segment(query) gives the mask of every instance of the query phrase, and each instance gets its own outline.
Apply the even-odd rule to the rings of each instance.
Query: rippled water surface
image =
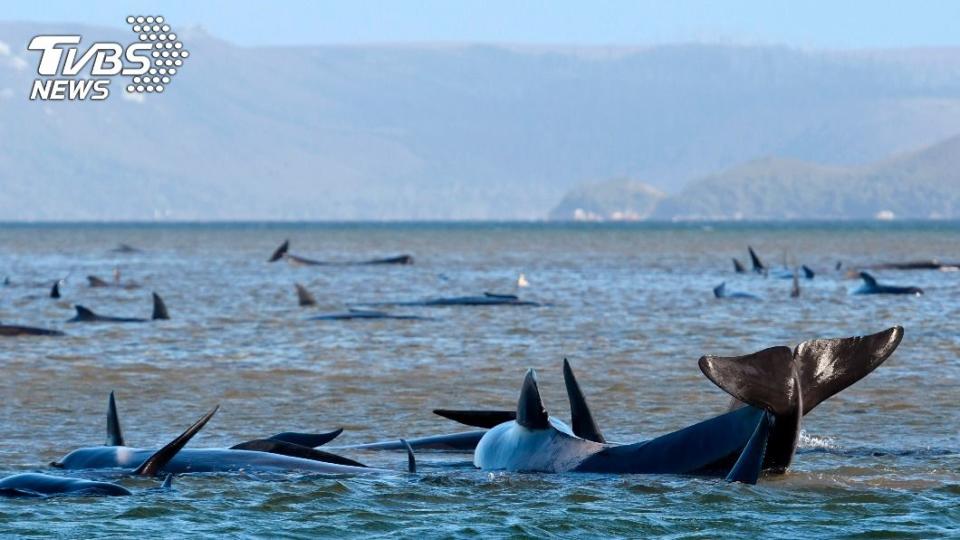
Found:
[[[223,408],[190,446],[224,446],[286,430],[323,431],[343,426],[342,444],[458,431],[458,426],[429,413],[434,407],[513,408],[525,368],[535,367],[548,410],[565,419],[568,414],[560,361],[570,358],[607,439],[631,442],[680,428],[724,410],[728,397],[700,374],[695,362],[702,354],[739,354],[807,339],[871,333],[899,323],[907,330],[899,350],[873,374],[807,415],[800,450],[788,475],[763,478],[756,487],[674,476],[529,475],[475,472],[468,455],[420,453],[421,473],[367,477],[200,475],[178,477],[172,492],[151,492],[154,480],[121,478],[136,497],[0,500],[0,535],[77,537],[185,535],[324,536],[644,536],[952,536],[960,534],[960,439],[959,434],[960,272],[877,271],[880,281],[923,287],[924,297],[849,295],[860,284],[833,269],[838,259],[848,267],[881,261],[929,258],[960,259],[960,224],[590,226],[478,225],[362,225],[0,226],[0,276],[9,275],[10,285],[0,288],[0,321],[62,329],[64,338],[0,338],[0,434],[0,473],[40,470],[75,447],[103,444],[107,393],[116,390],[127,441],[140,447],[163,444],[217,402]],[[308,321],[307,317],[355,303],[489,292],[513,292],[521,271],[531,283],[519,295],[550,304],[545,307],[399,308],[395,311],[435,317],[428,321]],[[804,263],[819,271],[798,300],[789,298],[790,280],[733,274],[731,256],[746,262],[749,243],[773,266]],[[301,267],[265,261],[282,239],[290,237],[294,253],[335,261],[411,253],[417,261],[413,266]],[[106,314],[149,317],[151,290],[164,297],[173,320],[137,325],[65,325],[76,302]],[[89,273],[109,279],[118,266],[123,280],[143,285],[133,289],[92,289],[84,281]],[[763,296],[759,301],[717,301],[710,290],[719,283]],[[351,458],[403,471],[404,455],[353,452]],[[298,308],[293,283],[308,286],[321,306]],[[46,297],[53,280],[68,275],[60,302]],[[144,249],[135,255],[109,252],[120,241]]]

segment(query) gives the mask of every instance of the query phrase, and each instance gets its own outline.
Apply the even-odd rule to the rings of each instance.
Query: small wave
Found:
[[[798,448],[807,449],[836,450],[840,448],[840,446],[833,438],[807,434],[805,431],[801,431],[799,437]]]

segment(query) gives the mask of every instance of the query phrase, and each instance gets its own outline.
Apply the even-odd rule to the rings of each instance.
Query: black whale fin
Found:
[[[860,277],[869,288],[877,288],[878,286],[877,280],[870,274],[862,270],[859,274]]]
[[[74,320],[81,321],[93,321],[98,319],[98,316],[91,310],[81,305],[75,305],[76,315]]]
[[[314,448],[280,440],[259,439],[232,446],[231,449],[264,452],[328,463],[358,467],[368,467],[362,463],[333,453],[314,449]]]
[[[170,318],[167,309],[163,300],[156,292],[152,293],[153,299],[153,307],[152,320],[169,320]]]
[[[723,298],[725,295],[725,282],[722,282],[722,283],[714,288],[713,291],[716,298]]]
[[[50,298],[58,299],[61,298],[60,287],[60,280],[57,280],[53,285],[50,292]]]
[[[516,420],[517,416],[516,410],[502,411],[491,410],[487,411],[481,410],[464,410],[434,409],[433,413],[456,422],[469,426],[489,429],[506,422]]]
[[[793,352],[787,347],[779,346],[770,348],[744,356],[722,357],[708,355],[700,358],[698,364],[701,370],[712,382],[737,399],[743,402],[779,415],[786,415],[796,410],[798,397],[794,383],[796,372],[793,360]]]
[[[759,273],[764,273],[765,267],[751,246],[748,246],[748,250],[751,258],[752,266],[753,271]]]
[[[289,240],[287,239],[276,249],[272,255],[268,260],[268,262],[274,262],[284,257],[288,251],[289,247]]]
[[[274,435],[267,440],[280,441],[313,448],[324,445],[335,439],[344,431],[342,427],[330,432],[317,434],[290,432],[285,432]]]
[[[803,391],[803,410],[805,415],[823,401],[860,380],[879,366],[895,351],[902,339],[904,330],[899,325],[871,335],[844,338],[811,340],[800,343],[794,352]]]
[[[571,411],[571,417],[573,433],[581,438],[600,443],[606,442],[592,415],[586,400],[567,359],[564,359],[563,366],[564,379]]]
[[[219,409],[219,405],[217,405],[186,430],[180,435],[145,460],[134,472],[138,475],[151,476],[155,475],[188,443],[191,438],[197,434]]]
[[[517,416],[516,420],[517,424],[530,429],[543,429],[549,427],[548,414],[544,406],[539,392],[535,370],[529,369],[525,376],[522,386],[517,407]]]
[[[803,270],[805,278],[808,279],[812,279],[815,277],[815,273],[811,268],[806,265],[802,265],[801,268]]]
[[[765,414],[759,421],[756,429],[741,452],[739,457],[725,479],[729,482],[739,482],[747,484],[756,484],[762,470],[769,440],[772,421],[769,414]]]
[[[746,271],[745,267],[742,264],[738,259],[734,258],[732,258],[733,263],[735,272],[738,273],[745,273]]]
[[[316,300],[314,297],[305,287],[298,283],[295,283],[295,286],[298,299],[299,306],[303,307],[316,305]]]
[[[415,455],[412,447],[406,439],[400,439],[401,444],[403,445],[407,453],[408,461],[408,473],[416,473],[417,467]]]
[[[106,446],[125,446],[125,443],[121,428],[116,405],[114,392],[112,390],[109,395],[107,417],[107,433]]]

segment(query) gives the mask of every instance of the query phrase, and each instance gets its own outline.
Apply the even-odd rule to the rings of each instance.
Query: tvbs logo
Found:
[[[110,79],[117,76],[130,77],[124,90],[133,97],[149,93],[163,93],[189,54],[162,16],[130,16],[125,19],[138,36],[138,41],[124,45],[113,42],[95,42],[80,52],[81,35],[42,35],[33,37],[27,48],[41,53],[37,71],[40,77],[33,81],[30,93],[30,100],[73,101],[101,101],[110,96]]]

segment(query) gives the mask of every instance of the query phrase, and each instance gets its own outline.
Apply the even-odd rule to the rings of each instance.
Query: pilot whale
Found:
[[[65,334],[61,331],[35,327],[15,325],[0,324],[0,337],[42,336],[64,336]]]
[[[190,448],[182,450],[162,467],[163,472],[175,474],[221,472],[311,472],[331,474],[356,474],[393,473],[398,471],[368,467],[344,457],[317,450],[308,445],[319,446],[328,442],[343,430],[338,430],[329,434],[281,433],[267,439],[260,439],[239,444],[229,448]],[[51,465],[58,468],[74,470],[126,468],[151,454],[151,450],[126,446],[121,432],[113,393],[108,403],[107,446],[82,448],[74,450]],[[416,466],[412,448],[402,438],[399,445],[408,452],[408,472],[415,472]]]
[[[853,294],[863,295],[874,294],[900,294],[921,295],[925,292],[921,288],[910,286],[895,286],[879,284],[875,278],[870,274],[866,272],[860,272],[859,275],[863,281],[862,286],[854,291]]]
[[[152,293],[153,303],[153,311],[150,319],[127,317],[106,316],[97,314],[91,310],[81,305],[75,305],[76,314],[74,318],[68,320],[69,323],[75,323],[79,322],[86,323],[138,323],[147,322],[153,320],[166,320],[170,319],[166,306],[161,297],[156,293]]]
[[[431,307],[460,306],[531,306],[535,307],[544,305],[538,302],[522,300],[516,295],[486,292],[482,295],[476,296],[442,297],[411,301],[369,303],[361,305],[374,307],[379,306],[408,306]]]
[[[516,410],[465,410],[437,409],[433,412],[463,424],[486,429],[478,442],[474,454],[474,464],[481,468],[545,472],[666,473],[720,476],[741,481],[754,481],[759,472],[783,473],[792,462],[803,417],[825,400],[858,381],[882,364],[896,349],[903,337],[903,328],[897,326],[872,335],[804,341],[794,349],[775,347],[739,357],[704,356],[697,362],[703,374],[734,398],[728,412],[671,434],[634,444],[613,444],[606,440],[595,423],[568,361],[564,363],[564,377],[571,406],[572,428],[547,414],[540,401],[534,373],[528,372]],[[438,446],[447,440],[464,442],[466,433],[424,438]],[[376,446],[368,444],[368,449],[397,449]],[[746,465],[760,460],[760,468]],[[756,446],[766,445],[761,455]]]
[[[308,318],[308,320],[366,320],[383,319],[406,320],[429,320],[428,318],[414,315],[394,314],[388,312],[376,310],[350,308],[348,311],[342,312],[326,313]]]
[[[406,254],[390,257],[360,261],[322,261],[308,258],[289,253],[289,240],[285,240],[273,253],[267,262],[275,262],[282,259],[286,259],[293,264],[312,266],[339,266],[362,265],[406,265],[413,264],[414,261],[411,255]]]
[[[716,298],[720,299],[725,298],[759,299],[759,297],[750,293],[738,291],[726,291],[726,282],[723,282],[712,290]]]
[[[124,487],[114,483],[37,473],[24,473],[6,477],[0,480],[0,496],[15,497],[47,497],[63,495],[82,496],[124,496],[133,494]],[[133,474],[144,476],[155,476],[178,454],[194,435],[199,432],[218,410],[218,405],[202,417],[180,435],[160,449],[147,455],[145,459],[128,462]],[[169,489],[173,475],[167,474],[162,486]],[[131,467],[139,463],[136,467]]]

